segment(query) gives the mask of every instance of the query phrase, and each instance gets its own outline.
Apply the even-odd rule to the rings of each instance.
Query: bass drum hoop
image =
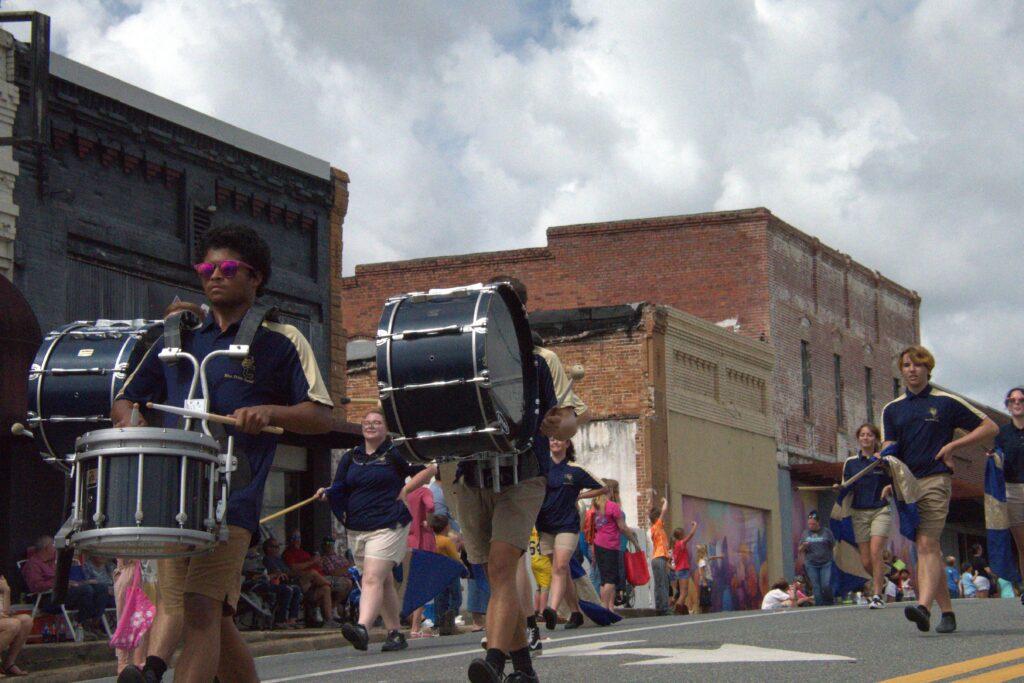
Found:
[[[217,546],[217,536],[213,533],[196,530],[164,527],[115,527],[82,531],[71,535],[67,541],[78,549],[107,557],[119,557],[129,559],[160,559],[197,556],[209,553]]]

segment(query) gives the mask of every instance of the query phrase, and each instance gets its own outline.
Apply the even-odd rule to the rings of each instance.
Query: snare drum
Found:
[[[162,333],[162,321],[97,320],[71,323],[47,334],[30,369],[28,426],[32,429],[40,452],[56,458],[63,458],[75,452],[75,440],[87,431],[111,425],[109,415],[114,398],[129,374],[137,367],[147,350]]]
[[[501,283],[409,294],[389,299],[384,307],[377,337],[377,372],[381,402],[391,430],[402,435],[394,440],[405,457],[412,462],[423,463],[438,459],[458,459],[485,452],[514,453],[529,449],[536,427],[537,392],[532,340],[524,306],[509,285]]]
[[[77,440],[72,474],[74,485],[73,530],[67,541],[78,549],[109,557],[150,558],[196,555],[212,549],[216,542],[218,499],[221,493],[220,450],[217,440],[203,433],[155,427],[129,427],[96,430],[85,434]]]

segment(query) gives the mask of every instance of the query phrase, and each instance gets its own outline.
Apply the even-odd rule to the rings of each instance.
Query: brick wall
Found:
[[[644,302],[670,306],[713,322],[734,320],[736,332],[773,343],[777,356],[774,386],[776,436],[783,452],[831,459],[843,454],[846,435],[836,422],[833,353],[842,357],[844,427],[856,426],[867,415],[864,367],[871,367],[874,415],[892,394],[892,354],[900,347],[919,339],[918,312],[920,301],[916,294],[892,282],[776,218],[765,208],[549,228],[547,247],[357,266],[355,276],[344,279],[344,318],[350,338],[373,337],[383,301],[392,294],[472,283],[501,273],[516,276],[528,284],[531,311]],[[803,416],[800,339],[810,342],[813,378],[810,417]]]
[[[342,293],[343,224],[347,212],[349,197],[348,189],[349,175],[343,171],[332,168],[333,200],[328,219],[329,240],[330,330],[329,340],[331,347],[329,368],[325,369],[328,375],[325,379],[328,383],[335,406],[341,407],[340,398],[346,395],[346,370],[345,366],[347,334],[344,327]]]

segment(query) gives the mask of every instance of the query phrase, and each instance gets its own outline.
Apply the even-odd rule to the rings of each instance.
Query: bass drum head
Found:
[[[534,405],[536,397],[536,371],[533,361],[533,343],[523,305],[510,286],[502,284],[495,291],[496,296],[491,297],[487,314],[487,333],[482,335],[483,341],[484,362],[489,373],[491,387],[488,393],[499,421],[506,420],[509,434],[518,449],[525,448],[536,429]]]

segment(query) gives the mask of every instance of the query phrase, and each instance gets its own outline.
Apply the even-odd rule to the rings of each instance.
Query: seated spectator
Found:
[[[885,594],[885,601],[888,603],[897,602],[899,599],[899,594],[897,585],[893,582],[889,576],[886,576],[886,580],[884,592]]]
[[[94,554],[91,554],[83,558],[82,566],[84,582],[96,586],[101,586],[107,590],[108,598],[105,608],[115,608],[113,566],[107,559]]]
[[[946,565],[945,569],[947,580],[947,586],[950,594],[950,598],[956,598],[960,597],[959,584],[960,575],[956,568],[956,558],[948,555],[945,559]]]
[[[461,606],[461,577],[455,577],[448,586],[434,600],[436,616],[438,620],[438,631],[441,636],[453,635],[455,628],[455,619]],[[430,519],[430,526],[435,535],[436,552],[460,563],[461,557],[456,543],[449,535],[451,531],[449,517],[434,514]]]
[[[987,598],[990,596],[991,586],[990,580],[986,574],[980,571],[976,571],[974,575],[973,580],[977,598]]]
[[[322,618],[321,625],[327,627],[341,625],[333,617],[333,607],[330,584],[325,577],[321,564],[321,558],[319,554],[312,554],[301,547],[301,533],[296,529],[289,536],[289,544],[282,557],[293,573],[297,575],[306,597],[307,605],[318,604],[321,610]]]
[[[795,596],[792,588],[789,582],[784,579],[780,579],[774,583],[769,591],[765,595],[762,601],[761,609],[765,611],[769,611],[793,606],[795,602]]]
[[[280,544],[275,538],[270,538],[263,542],[263,552],[262,563],[269,586],[266,590],[275,596],[275,625],[281,624],[289,628],[299,627],[298,617],[303,598],[303,592],[297,578],[293,577],[289,567],[280,556],[281,548]]]
[[[346,603],[347,598],[353,587],[353,583],[348,572],[349,568],[352,564],[347,559],[336,552],[334,539],[330,537],[323,537],[321,548],[321,569],[326,580],[330,583],[332,603],[339,612],[335,617],[340,621],[345,621],[344,615],[340,613]]]
[[[972,566],[970,562],[964,562],[961,567],[960,590],[960,594],[966,598],[973,598],[978,596],[974,582],[974,574]]]
[[[797,577],[793,582],[792,587],[795,600],[795,606],[801,607],[804,606],[814,606],[814,599],[813,595],[807,595],[808,588],[803,578]]]
[[[33,619],[28,614],[21,614],[15,615],[11,613],[11,589],[4,576],[0,574],[0,654],[4,654],[0,662],[0,673],[6,677],[23,676],[28,673],[17,666],[16,660],[32,629]]]
[[[68,610],[77,610],[77,620],[92,639],[106,636],[100,618],[107,604],[108,593],[105,586],[87,583],[81,580],[70,580],[65,605]],[[51,536],[40,536],[33,547],[33,551],[22,568],[23,577],[30,592],[36,594],[53,590],[55,579],[57,553]],[[41,605],[44,612],[55,613],[60,611],[59,606],[52,603],[52,596],[48,596]]]
[[[909,601],[916,599],[916,593],[910,573],[908,569],[901,569],[899,572],[899,586],[902,597],[902,600]]]
[[[1014,590],[1013,584],[1009,581],[1001,577],[996,580],[998,591],[998,598],[1012,599],[1017,597]]]

